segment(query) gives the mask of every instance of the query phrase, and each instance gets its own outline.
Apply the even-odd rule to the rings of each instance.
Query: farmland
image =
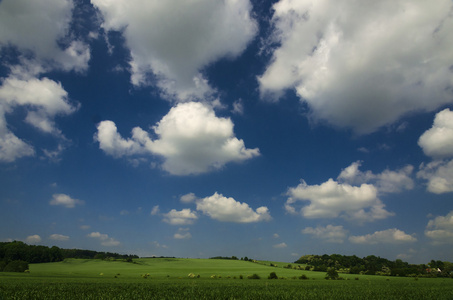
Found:
[[[30,264],[30,273],[0,273],[0,299],[259,299],[333,299],[453,299],[453,280],[449,278],[403,278],[393,277],[340,274],[346,280],[325,280],[323,272],[302,271],[286,268],[270,266],[265,262],[229,261],[225,260],[158,258],[135,259],[134,262],[72,259],[54,263]],[[280,279],[274,280],[267,279],[270,273],[275,271]],[[246,277],[255,273],[262,278],[257,281]],[[309,278],[305,280],[298,279],[303,275]],[[192,279],[188,274],[193,274]]]

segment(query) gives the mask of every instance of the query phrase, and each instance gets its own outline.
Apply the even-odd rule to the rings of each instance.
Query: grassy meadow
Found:
[[[0,299],[453,299],[453,280],[442,278],[412,278],[339,274],[346,280],[324,280],[325,273],[282,268],[289,263],[271,262],[278,267],[271,267],[269,262],[253,262],[230,260],[156,258],[135,259],[134,262],[72,259],[54,263],[30,264],[30,273],[0,273]],[[268,279],[270,272],[275,272],[279,278],[275,280]],[[257,273],[262,279],[248,279],[247,276]],[[309,279],[298,279],[303,274]]]

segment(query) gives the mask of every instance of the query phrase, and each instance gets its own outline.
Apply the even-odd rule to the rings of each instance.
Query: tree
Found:
[[[328,268],[327,271],[325,278],[325,279],[329,279],[334,280],[339,279],[339,277],[338,273],[335,268]]]
[[[14,260],[16,261],[12,261],[5,266],[3,270],[5,272],[24,272],[29,269],[29,266],[27,262],[19,260]]]
[[[269,276],[268,275],[268,279],[278,279],[278,277],[276,273],[275,272],[271,272]]]

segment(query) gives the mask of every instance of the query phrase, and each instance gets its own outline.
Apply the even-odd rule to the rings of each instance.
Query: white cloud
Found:
[[[153,215],[157,215],[161,212],[160,211],[159,205],[157,205],[152,208],[154,209],[152,209],[150,214]]]
[[[101,245],[106,246],[116,246],[120,245],[120,242],[110,237],[106,234],[102,234],[99,232],[93,232],[89,234],[88,233],[87,237],[99,239],[101,241]]]
[[[270,220],[271,218],[267,207],[258,207],[255,211],[246,203],[241,203],[230,197],[225,197],[221,194],[215,193],[212,196],[201,199],[196,202],[197,210],[201,211],[213,219],[224,222],[247,223],[266,221]]]
[[[69,195],[63,194],[54,194],[52,200],[48,203],[51,205],[59,205],[64,206],[68,208],[73,208],[77,205],[81,205],[85,202],[84,201],[76,199],[71,198]]]
[[[17,51],[17,64],[13,65],[8,61],[3,62],[10,70],[8,77],[3,79],[0,88],[0,161],[11,162],[22,157],[31,156],[35,154],[33,146],[22,140],[7,128],[5,114],[19,107],[26,110],[25,122],[42,131],[66,140],[55,124],[54,119],[56,115],[67,115],[76,111],[77,107],[70,104],[67,100],[67,92],[62,88],[61,84],[47,78],[39,78],[40,74],[57,69],[65,71],[73,71],[81,72],[87,70],[90,57],[90,50],[88,45],[74,37],[70,29],[74,4],[72,0],[42,0],[38,1],[16,0],[5,0],[0,2],[0,51],[9,47],[14,47]],[[45,155],[54,160],[58,160],[57,157],[64,148],[60,143],[56,152],[43,149]]]
[[[55,126],[53,119],[56,115],[70,115],[78,109],[69,103],[67,97],[67,93],[60,84],[45,77],[41,79],[33,78],[21,79],[14,76],[11,76],[3,80],[0,90],[0,101],[7,107],[7,111],[19,106],[25,106],[27,109],[27,115],[25,121],[36,128],[44,132],[59,135],[60,131]]]
[[[91,228],[91,226],[89,225],[82,225],[81,224],[80,229],[85,230],[87,230]]]
[[[435,6],[425,1],[370,1],[357,3],[345,0],[334,1],[330,0],[319,1],[309,0],[281,0],[273,6],[274,12],[272,20],[275,28],[270,42],[279,44],[273,51],[273,58],[262,76],[258,77],[262,96],[277,98],[282,96],[285,89],[294,89],[301,100],[307,103],[315,120],[324,120],[336,126],[350,128],[361,134],[372,132],[385,125],[392,123],[405,114],[416,111],[431,111],[445,104],[453,101],[451,88],[453,81],[450,67],[453,62],[453,37],[450,33],[453,21],[449,16],[453,3],[449,0],[439,0]]]
[[[173,209],[171,211],[165,214],[163,214],[164,218],[163,221],[172,225],[190,225],[194,223],[194,221],[198,219],[198,217],[196,213],[190,209],[183,209],[180,211]]]
[[[103,27],[107,30],[121,31],[125,37],[127,46],[130,50],[132,59],[130,63],[132,73],[131,82],[136,85],[151,84],[154,80],[166,97],[178,100],[186,100],[196,98],[201,98],[214,92],[200,72],[207,65],[223,57],[235,57],[241,53],[257,32],[257,23],[250,17],[251,5],[248,0],[242,1],[229,0],[225,1],[201,0],[188,2],[179,0],[156,1],[140,0],[121,1],[115,0],[92,0],[93,4],[100,10],[104,18]]]
[[[132,138],[124,139],[117,131],[115,124],[111,121],[103,121],[98,126],[98,131],[95,137],[103,151],[115,157],[151,154],[162,156],[164,160],[162,168],[171,174],[180,175],[199,174],[222,168],[227,162],[239,162],[259,155],[259,149],[246,149],[243,141],[236,138],[233,131],[233,124],[230,119],[216,117],[214,110],[205,104],[194,102],[180,103],[171,109],[169,113],[161,119],[153,129],[159,139],[151,140],[149,133],[138,127],[132,129]]]
[[[278,244],[273,245],[273,248],[280,249],[286,248],[287,246],[287,244],[283,242]]]
[[[35,154],[34,148],[30,145],[20,139],[8,130],[3,130],[2,131],[0,127],[0,161],[7,162],[12,162],[19,158],[23,157],[32,156]]]
[[[453,244],[453,211],[451,211],[445,216],[439,216],[428,222],[425,232],[425,235],[432,240],[434,244]]]
[[[15,45],[22,53],[32,53],[36,61],[49,67],[62,69],[66,71],[72,70],[81,71],[88,69],[88,62],[90,58],[90,51],[89,46],[79,40],[74,39],[70,34],[70,25],[72,20],[72,12],[74,5],[72,0],[42,0],[38,1],[16,0],[2,0],[0,4],[0,47]],[[64,46],[60,45],[65,37],[66,42]]]
[[[233,108],[232,112],[235,114],[242,115],[244,114],[244,108],[242,99],[239,99],[233,103]]]
[[[347,230],[344,229],[343,226],[339,226],[327,225],[326,227],[318,226],[315,228],[311,227],[307,227],[301,231],[304,234],[308,234],[313,236],[318,239],[323,240],[330,243],[343,243],[343,242],[347,235]]]
[[[444,161],[436,160],[425,165],[423,162],[420,166],[420,170],[417,174],[417,178],[422,178],[428,180],[427,187],[428,191],[436,194],[440,194],[449,192],[453,192],[453,160],[449,161]]]
[[[53,234],[49,236],[49,239],[59,241],[67,241],[69,240],[69,236],[58,234]]]
[[[26,243],[31,244],[35,244],[41,242],[42,239],[41,238],[39,235],[30,235],[32,236],[28,236],[25,240]]]
[[[274,235],[273,233],[273,238],[277,239],[277,238],[281,237],[276,233]]]
[[[427,156],[434,158],[434,160],[428,164],[422,163],[420,166],[420,170],[417,174],[417,178],[422,178],[428,180],[427,187],[428,191],[438,194],[445,193],[453,191],[453,160],[442,160],[453,156],[453,113],[449,109],[445,109],[436,114],[432,127],[421,135],[418,142],[419,145]]]
[[[183,203],[193,203],[197,198],[195,194],[193,193],[189,193],[184,195],[183,194],[180,198],[180,201]]]
[[[191,239],[192,237],[191,233],[189,232],[189,228],[179,228],[177,233],[174,234],[174,239]]]
[[[342,182],[346,182],[351,184],[374,183],[379,193],[397,193],[406,190],[411,190],[414,186],[413,180],[409,177],[412,173],[414,168],[410,164],[396,171],[386,170],[379,174],[374,174],[370,171],[363,172],[359,170],[362,162],[358,161],[353,163],[348,167],[342,170],[337,179]]]
[[[2,80],[0,87],[0,161],[11,162],[19,158],[26,156],[33,156],[35,152],[32,146],[18,138],[15,134],[8,129],[8,125],[6,121],[6,114],[11,113],[17,108],[23,108],[27,113],[24,121],[44,133],[51,134],[65,140],[61,132],[55,125],[54,118],[60,115],[70,115],[79,108],[70,104],[67,98],[67,93],[60,84],[47,78],[38,79],[33,77],[25,78],[20,78],[14,75]],[[58,150],[53,152],[44,149],[45,154],[51,157],[56,157],[65,148],[59,144]]]
[[[382,231],[377,231],[374,233],[361,236],[350,236],[349,239],[352,243],[361,244],[371,244],[369,245],[385,243],[388,244],[406,243],[410,243],[418,240],[412,235],[407,234],[404,232],[395,228],[389,229]]]
[[[294,205],[299,201],[308,201],[309,204],[301,208],[300,212],[304,217],[311,218],[335,218],[340,217],[363,222],[386,218],[394,214],[384,209],[385,205],[377,198],[377,188],[370,184],[363,184],[359,186],[354,186],[344,183],[339,183],[331,179],[319,185],[309,185],[303,180],[297,187],[288,189],[287,195],[290,196],[286,202],[285,207],[287,212],[295,214],[297,213],[296,209]]]
[[[426,131],[419,139],[418,144],[423,150],[426,155],[435,158],[445,158],[453,156],[453,113],[450,109],[446,109],[436,114],[432,128]]]

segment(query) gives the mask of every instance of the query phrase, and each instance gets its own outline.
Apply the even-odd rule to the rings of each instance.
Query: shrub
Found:
[[[3,270],[5,272],[24,272],[29,269],[29,266],[27,262],[26,261],[16,260],[17,261],[12,261],[5,266]]]
[[[304,274],[300,276],[299,275],[299,279],[304,280],[310,279]]]
[[[239,279],[243,279],[243,275],[239,275]]]
[[[255,273],[255,274],[247,276],[248,279],[261,279],[261,277],[259,275]]]
[[[271,272],[269,276],[268,275],[268,279],[278,279],[278,277],[276,273],[275,272]]]

